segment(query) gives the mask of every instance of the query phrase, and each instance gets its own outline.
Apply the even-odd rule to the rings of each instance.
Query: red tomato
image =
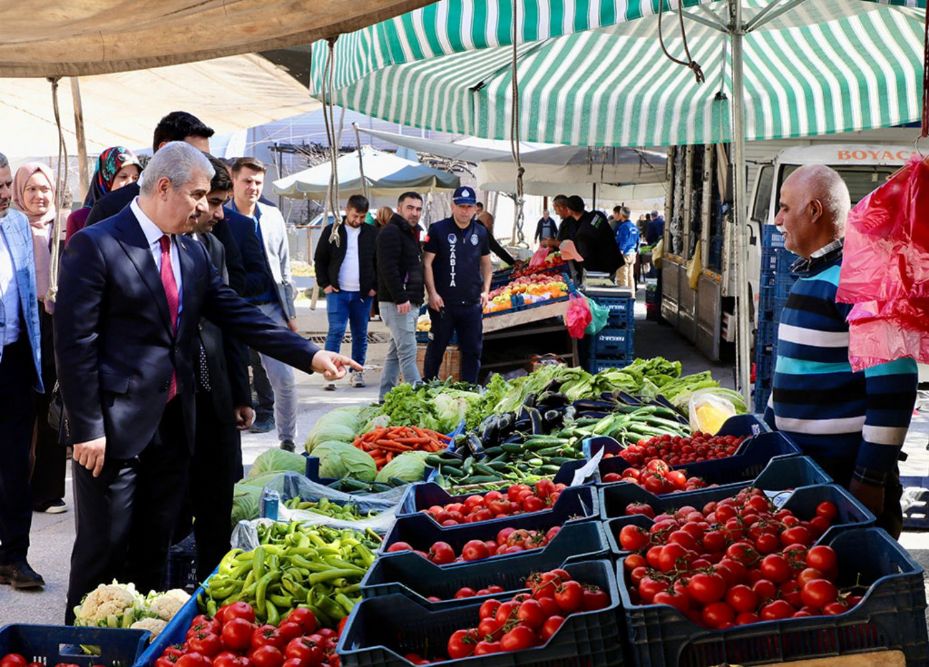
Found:
[[[796,610],[787,601],[778,599],[771,602],[762,607],[759,615],[762,620],[777,620],[790,617]]]
[[[211,667],[211,663],[210,659],[196,652],[188,652],[179,658],[176,663],[176,667]]]
[[[498,608],[495,618],[499,624],[504,625],[512,618],[514,618],[520,604],[510,601],[501,604]]]
[[[804,605],[818,609],[824,609],[829,604],[836,601],[838,592],[834,584],[826,579],[814,579],[803,585],[801,592],[801,597]]]
[[[780,538],[782,545],[787,546],[795,544],[800,544],[808,547],[812,542],[813,538],[809,529],[801,525],[796,525],[785,530],[781,533]]]
[[[705,606],[702,611],[701,616],[703,623],[709,627],[720,629],[727,627],[734,622],[735,614],[730,606],[723,602],[714,602]]]
[[[461,554],[463,559],[467,561],[481,560],[488,557],[489,553],[487,547],[483,541],[474,539],[476,540],[470,540],[463,546]]]
[[[658,557],[658,569],[664,572],[669,572],[686,568],[688,564],[687,559],[687,550],[679,544],[671,543],[662,547]]]
[[[791,577],[791,568],[786,558],[780,554],[769,554],[762,559],[759,567],[761,572],[765,578],[775,583],[780,583],[785,581]]]
[[[756,613],[750,612],[745,612],[738,614],[735,620],[735,625],[743,625],[757,622],[761,619],[759,617]]]
[[[477,640],[476,632],[473,629],[469,630],[460,629],[453,632],[448,641],[447,646],[447,650],[450,658],[454,659],[458,659],[470,656],[474,651]]]
[[[703,604],[707,604],[721,600],[724,596],[726,591],[726,581],[718,574],[699,573],[690,578],[687,584],[687,591],[691,598]]]
[[[517,619],[522,623],[533,629],[540,629],[546,619],[546,615],[542,606],[536,599],[530,599],[521,603],[517,612]]]
[[[554,598],[555,597],[542,597],[537,599],[544,610],[546,616],[561,615],[561,610]]]
[[[619,533],[619,541],[622,549],[630,551],[638,551],[646,547],[649,543],[649,533],[642,527],[630,524],[622,527]]]
[[[690,599],[686,591],[677,591],[669,590],[659,592],[654,595],[653,602],[656,604],[666,604],[674,607],[686,614],[690,608]]]
[[[837,558],[835,552],[831,547],[823,545],[818,545],[810,548],[806,555],[806,564],[810,567],[814,568],[824,573],[830,573],[836,571],[837,567]]]
[[[249,659],[244,656],[240,656],[229,651],[223,651],[213,658],[212,663],[213,667],[251,667],[251,663]],[[305,664],[303,667],[307,667]]]
[[[649,505],[645,503],[631,503],[626,506],[624,513],[628,515],[639,514],[651,518],[655,518],[655,510]]]
[[[320,644],[308,637],[299,637],[287,643],[284,653],[286,659],[298,659],[306,662],[307,665],[314,666],[321,664],[324,657],[324,652]]]
[[[386,551],[389,552],[412,551],[413,550],[412,546],[405,542],[399,541],[392,544],[388,547]]]
[[[209,658],[211,658],[219,653],[223,649],[221,638],[216,634],[212,632],[200,632],[188,638],[187,645],[190,651],[199,653]]]
[[[531,512],[535,512],[543,510],[546,506],[544,501],[537,496],[527,495],[522,500],[520,504],[523,511],[528,513]]]
[[[544,623],[540,632],[540,639],[545,642],[553,635],[554,635],[564,622],[564,617],[557,615],[552,615],[547,618]]]
[[[583,589],[580,583],[572,580],[564,582],[556,591],[555,596],[555,600],[562,611],[566,614],[570,614],[582,608],[583,602]]]
[[[451,563],[455,560],[455,553],[452,547],[447,543],[442,541],[438,541],[431,546],[428,553],[429,560],[439,565]]]
[[[482,640],[477,643],[474,650],[473,655],[484,655],[498,653],[502,652],[500,641],[492,641]]]
[[[848,610],[848,607],[843,602],[835,601],[824,606],[823,611],[828,615],[836,615],[841,614]]]
[[[225,623],[222,630],[221,636],[223,644],[228,648],[235,651],[242,651],[249,648],[256,626],[243,618],[233,618]]]
[[[495,618],[491,617],[481,619],[477,629],[477,633],[479,637],[490,637],[494,639],[499,639],[502,634],[503,625],[497,622]]]
[[[801,571],[796,578],[797,582],[802,586],[811,581],[818,579],[823,579],[824,577],[823,573],[814,568],[808,567]]]
[[[189,628],[186,634],[188,638],[200,633],[210,632],[218,634],[221,630],[221,623],[215,618],[212,619],[205,615],[200,614],[193,619]],[[219,616],[218,611],[216,616]]]
[[[227,606],[224,615],[224,623],[227,623],[233,619],[238,618],[254,623],[255,621],[255,613],[252,607],[247,602],[239,601]]]
[[[582,601],[582,606],[585,611],[592,611],[606,608],[610,603],[610,599],[608,594],[600,588],[596,586],[586,586],[583,588]]]
[[[0,667],[26,667],[28,661],[21,654],[15,653],[8,653],[0,661]]]
[[[822,501],[817,507],[815,511],[817,516],[822,516],[831,523],[833,521],[838,517],[838,510],[836,505],[830,501]]]
[[[483,619],[486,618],[491,618],[495,617],[501,604],[498,600],[492,599],[488,599],[482,603],[479,609],[479,618]]]
[[[256,667],[282,667],[284,661],[284,657],[280,649],[272,645],[263,645],[251,651],[249,658]]]
[[[289,612],[285,618],[285,622],[296,623],[302,627],[306,633],[313,633],[319,625],[313,612],[308,609],[298,607]],[[403,543],[394,543],[398,545]]]
[[[496,539],[498,545],[506,545],[508,542],[510,536],[515,532],[515,528],[511,527],[506,527],[498,531]]]
[[[500,641],[502,650],[508,652],[522,650],[533,646],[537,643],[538,639],[537,635],[527,626],[520,624],[514,627],[503,635]]]
[[[286,642],[284,638],[275,626],[268,624],[259,627],[254,631],[251,642],[251,648],[256,649],[267,645],[282,649]]]
[[[734,586],[727,591],[725,600],[737,613],[752,612],[756,609],[758,602],[758,596],[756,592],[746,585],[740,584]]]

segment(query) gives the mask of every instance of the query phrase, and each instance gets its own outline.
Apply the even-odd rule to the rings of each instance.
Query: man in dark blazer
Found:
[[[71,560],[67,620],[73,619],[73,607],[96,585],[114,578],[133,582],[144,591],[162,586],[167,549],[187,485],[188,470],[195,439],[195,355],[201,316],[205,317],[245,343],[301,370],[322,372],[327,379],[343,378],[348,368],[360,368],[346,357],[322,350],[274,323],[224,285],[204,246],[186,235],[208,208],[206,199],[214,170],[205,156],[186,142],[170,142],[155,154],[145,172],[139,197],[118,214],[73,236],[62,258],[59,294],[55,319],[55,349],[69,441],[74,446],[73,463],[77,533]]]

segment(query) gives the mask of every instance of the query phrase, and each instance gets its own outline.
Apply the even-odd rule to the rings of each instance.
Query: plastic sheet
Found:
[[[924,223],[929,209],[929,160],[916,156],[885,183],[859,202],[850,213],[847,222],[843,263],[836,298],[839,302],[855,304],[849,316],[849,361],[856,371],[899,358],[910,357],[922,362],[929,362],[929,227]]]
[[[569,305],[564,316],[566,326],[570,336],[576,339],[581,339],[584,337],[586,328],[592,322],[592,317],[590,309],[585,298],[577,295],[571,295],[569,299]]]

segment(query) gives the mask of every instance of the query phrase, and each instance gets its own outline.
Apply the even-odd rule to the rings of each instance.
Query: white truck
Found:
[[[675,147],[669,149],[664,256],[662,261],[661,316],[712,360],[731,356],[736,327],[735,315],[736,273],[732,258],[735,243],[732,210],[731,180],[726,145]],[[809,164],[826,164],[837,170],[847,182],[853,205],[873,190],[903,165],[913,152],[912,140],[915,130],[885,131],[882,143],[841,143],[834,138],[801,146],[790,146],[784,142],[750,143],[747,148],[749,197],[748,217],[749,235],[749,261],[747,270],[754,318],[758,303],[763,225],[773,225],[777,210],[781,183],[798,167]],[[699,247],[699,265],[688,273]],[[696,289],[690,288],[692,275],[696,280]],[[888,133],[894,138],[885,144]]]

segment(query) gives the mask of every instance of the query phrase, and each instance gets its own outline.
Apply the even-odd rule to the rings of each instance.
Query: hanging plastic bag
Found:
[[[900,358],[911,357],[921,363],[929,363],[929,337],[924,330],[924,323],[929,321],[929,299],[900,299],[882,304],[873,301],[854,305],[848,318],[849,326],[849,360],[853,370],[857,371]]]
[[[550,251],[548,247],[539,247],[533,254],[528,264],[529,268],[535,268],[546,265],[545,264]]]
[[[737,414],[737,410],[731,401],[716,394],[711,390],[693,392],[689,402],[689,418],[691,430],[715,435],[729,418]]]
[[[663,257],[664,251],[664,242],[662,237],[655,245],[652,250],[652,262],[653,266],[657,269],[661,269],[661,262]]]
[[[600,332],[606,325],[608,321],[610,312],[608,307],[602,306],[590,297],[586,297],[587,303],[591,313],[591,321],[587,326],[585,330],[586,335],[590,336],[594,336]]]
[[[846,303],[860,303],[868,301],[886,302],[902,298],[929,298],[929,227],[925,223],[926,214],[929,209],[929,162],[916,156],[882,185],[863,199],[850,211],[846,226],[845,248],[837,300]]]
[[[566,312],[564,316],[565,323],[570,336],[576,339],[581,339],[584,337],[586,328],[590,324],[592,317],[590,309],[585,298],[577,295],[571,295],[569,298],[569,304]]]
[[[692,290],[696,290],[698,286],[698,282],[703,268],[702,261],[702,252],[701,250],[702,244],[698,243],[692,257],[687,266],[687,276],[689,285]]]

